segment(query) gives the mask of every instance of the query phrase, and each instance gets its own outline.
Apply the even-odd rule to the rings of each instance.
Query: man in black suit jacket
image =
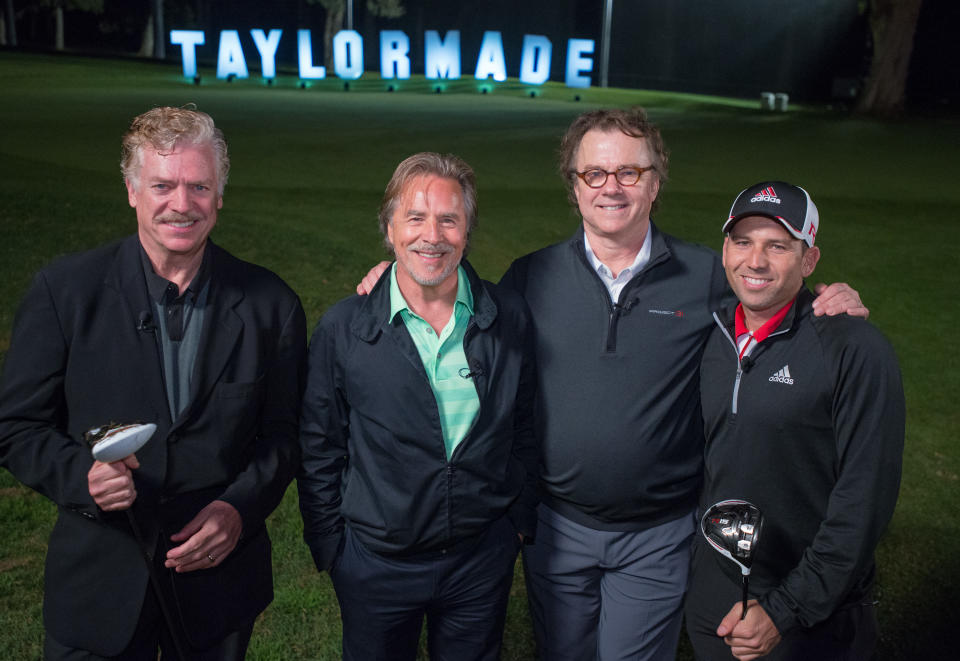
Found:
[[[304,313],[296,294],[269,270],[238,260],[207,239],[216,222],[229,167],[225,141],[209,116],[191,109],[157,108],[136,118],[124,139],[123,171],[129,200],[137,215],[138,234],[92,251],[59,259],[37,274],[19,309],[0,387],[0,465],[58,505],[58,518],[47,549],[44,610],[46,658],[94,658],[155,659],[158,645],[166,658],[243,659],[255,617],[272,599],[270,545],[263,521],[280,501],[298,463],[298,414],[306,346]],[[153,438],[136,454],[111,463],[94,462],[83,433],[111,421],[156,423]]]

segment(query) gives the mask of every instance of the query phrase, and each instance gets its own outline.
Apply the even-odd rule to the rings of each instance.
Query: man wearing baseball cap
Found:
[[[899,368],[892,347],[878,330],[864,320],[846,315],[815,317],[810,306],[814,297],[804,283],[821,257],[816,242],[820,216],[806,190],[777,180],[756,184],[739,193],[724,224],[723,267],[739,303],[713,315],[717,324],[707,343],[701,365],[701,397],[705,428],[705,479],[700,511],[724,499],[744,499],[758,506],[766,517],[754,551],[748,609],[741,620],[741,570],[700,538],[695,545],[690,589],[686,603],[687,628],[698,659],[863,659],[872,657],[878,635],[872,591],[875,573],[874,550],[893,513],[899,485],[904,435],[904,399]]]

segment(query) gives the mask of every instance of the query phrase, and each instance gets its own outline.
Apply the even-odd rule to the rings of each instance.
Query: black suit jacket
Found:
[[[211,244],[211,281],[190,402],[177,420],[170,419],[156,335],[137,321],[152,309],[145,283],[136,235],[122,241],[58,260],[37,274],[17,314],[0,390],[0,463],[24,483],[50,498],[58,507],[58,518],[49,542],[46,564],[44,618],[48,633],[62,644],[109,656],[119,653],[132,637],[149,579],[146,565],[124,514],[101,512],[88,493],[87,474],[93,459],[83,440],[84,431],[111,421],[157,423],[156,434],[138,454],[141,468],[134,472],[138,495],[133,510],[151,550],[214,499],[224,500],[235,507],[244,521],[240,545],[216,568],[176,576],[165,570],[163,580],[172,581],[179,597],[176,606],[193,644],[203,647],[256,616],[273,599],[270,548],[263,521],[281,499],[298,465],[298,409],[302,387],[306,341],[304,312],[296,295],[272,272],[239,260]]]

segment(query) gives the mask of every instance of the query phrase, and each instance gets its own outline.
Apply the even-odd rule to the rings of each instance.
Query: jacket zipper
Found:
[[[737,415],[737,410],[739,390],[740,385],[743,372],[741,364],[738,358],[738,364],[733,393],[731,405],[731,412],[733,415]]]
[[[464,354],[466,358],[468,367],[474,374],[471,378],[478,396],[478,410],[473,422],[461,441],[454,449],[449,458],[446,459],[447,539],[452,539],[453,532],[452,519],[452,494],[455,469],[453,462],[455,456],[464,444],[468,442],[480,417],[483,401],[477,379],[484,376],[483,372],[479,370],[479,362],[468,355],[468,345],[477,331],[475,320],[471,318],[465,331],[463,341]],[[443,451],[446,458],[446,451],[444,446]]]
[[[618,321],[620,316],[620,312],[622,308],[618,305],[613,305],[609,313],[607,338],[605,351],[608,353],[612,353],[616,351],[617,330]]]
[[[727,328],[722,322],[716,312],[713,312],[713,318],[725,336],[731,344],[735,354],[738,356],[737,363],[737,368],[731,401],[731,413],[736,416],[738,408],[738,398],[740,385],[743,373],[742,364],[739,354],[736,342],[729,332]]]
[[[617,302],[613,302],[606,285],[585,256],[581,254],[581,258],[592,273],[603,293],[608,306],[608,328],[605,346],[605,353],[615,353],[617,348],[618,330],[619,320],[622,312],[627,312],[640,300],[637,296],[623,304],[619,302],[639,286],[639,280],[653,267],[665,260],[662,255],[651,259],[640,272],[636,273],[627,283],[621,291]]]
[[[448,544],[452,539],[452,505],[451,501],[452,497],[452,487],[454,468],[448,461],[446,470],[447,484],[446,492],[447,504],[447,538]]]
[[[713,317],[725,336],[731,344],[738,357],[737,369],[731,403],[731,414],[736,415],[738,411],[738,405],[739,391],[743,373],[743,362],[740,357],[738,348],[736,342],[725,325],[721,321],[717,313],[713,312]],[[767,336],[767,339],[789,332],[789,327],[777,331]]]

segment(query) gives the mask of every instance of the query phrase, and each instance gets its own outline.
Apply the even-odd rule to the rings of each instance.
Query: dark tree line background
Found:
[[[918,19],[923,0],[869,0],[869,19],[872,41],[872,53],[870,69],[864,89],[859,98],[857,108],[859,112],[888,116],[896,116],[904,110],[906,95],[906,86]]]
[[[170,28],[208,29],[208,48],[215,48],[216,38],[209,30],[280,27],[277,17],[284,16],[285,28],[312,27],[327,68],[332,69],[330,42],[334,34],[345,26],[346,0],[66,0],[0,0],[0,47],[80,52],[116,53],[176,60],[180,54],[165,43]],[[813,91],[795,90],[793,95],[800,99],[849,102],[857,112],[895,118],[907,109],[937,107],[954,110],[960,102],[960,41],[952,34],[960,24],[960,3],[956,0],[837,0],[856,21],[841,34],[821,36],[839,55],[810,74],[822,79],[833,75],[833,97],[848,81],[846,99],[827,99],[828,81]],[[355,28],[367,37],[380,29],[407,29],[415,48],[421,47],[423,29],[462,29],[464,54],[480,37],[466,32],[480,17],[489,16],[478,29],[504,29],[508,62],[516,59],[519,45],[507,38],[507,24],[530,33],[562,35],[555,42],[554,72],[562,71],[564,37],[595,38],[599,49],[602,0],[570,0],[559,8],[555,2],[513,2],[453,3],[437,0],[353,0]],[[644,2],[614,4],[614,43],[619,32],[622,43],[642,30],[654,35],[655,53],[644,52],[641,59],[628,50],[611,66],[611,84],[692,91],[745,94],[745,87],[718,87],[729,79],[717,71],[714,81],[692,80],[682,72],[674,79],[643,76],[643,64],[632,64],[637,58],[650,62],[656,55],[679,60],[684,45],[697,42],[697,30],[674,24],[686,16],[709,13],[712,21],[722,14],[706,0],[686,0],[687,15]],[[719,38],[701,26],[701,39]],[[744,10],[750,3],[740,3],[728,11]],[[730,46],[742,50],[752,45],[739,42]],[[464,75],[471,70],[465,55]]]

